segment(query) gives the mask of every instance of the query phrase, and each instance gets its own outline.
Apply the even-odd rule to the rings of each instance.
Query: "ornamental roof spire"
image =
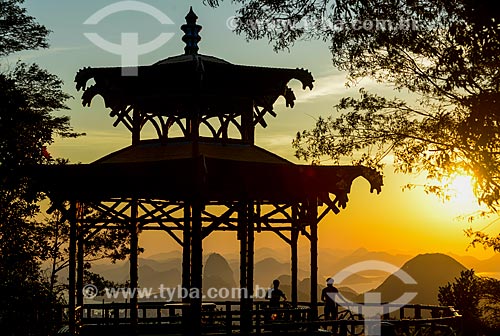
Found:
[[[198,43],[201,39],[199,33],[203,27],[197,24],[196,24],[198,17],[193,11],[192,7],[190,7],[190,12],[185,16],[186,24],[181,26],[181,30],[185,33],[182,39],[186,45],[184,49],[186,55],[194,55],[198,53],[199,48]]]

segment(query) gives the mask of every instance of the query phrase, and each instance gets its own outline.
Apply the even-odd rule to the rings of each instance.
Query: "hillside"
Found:
[[[207,259],[205,263],[203,277],[203,288],[207,289],[210,288],[236,288],[236,281],[235,283],[233,272],[225,258],[219,254],[213,252]]]
[[[378,287],[373,292],[381,292],[383,302],[389,302],[396,299],[406,292],[418,292],[417,296],[413,299],[412,303],[429,304],[438,304],[437,296],[439,287],[453,281],[455,277],[459,276],[460,272],[466,269],[465,267],[454,259],[447,255],[438,253],[431,254],[421,254],[413,258],[404,264],[401,269],[410,275],[418,284],[412,285],[404,284],[396,275],[391,275]],[[362,295],[357,300],[363,301]]]

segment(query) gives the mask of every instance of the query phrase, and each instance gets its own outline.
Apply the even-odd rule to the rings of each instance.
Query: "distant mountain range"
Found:
[[[417,285],[406,285],[395,276],[381,271],[373,270],[365,271],[350,275],[341,283],[334,284],[350,300],[363,300],[363,293],[367,291],[381,292],[383,301],[391,301],[408,291],[418,292],[415,303],[430,304],[437,304],[437,294],[438,288],[453,280],[464,269],[473,268],[478,272],[486,272],[491,273],[500,272],[500,253],[487,260],[479,260],[475,258],[441,254],[422,254],[412,258],[411,255],[369,251],[365,249],[359,249],[351,253],[327,249],[320,249],[318,257],[319,270],[318,281],[318,293],[324,286],[324,280],[349,266],[363,261],[372,260],[384,261],[401,268],[417,281]],[[179,250],[167,253],[162,253],[139,259],[139,283],[141,287],[159,288],[160,284],[169,287],[176,287],[181,281],[181,264],[182,256]],[[290,265],[288,251],[263,248],[255,251],[254,284],[267,289],[275,278],[280,280],[282,289],[290,299],[291,286]],[[239,260],[236,254],[224,256],[216,253],[204,255],[204,287],[234,288],[239,286]],[[124,283],[128,278],[129,267],[127,261],[115,264],[95,264],[92,270],[115,282]],[[309,255],[299,255],[298,290],[299,301],[308,301],[310,292],[309,269]]]

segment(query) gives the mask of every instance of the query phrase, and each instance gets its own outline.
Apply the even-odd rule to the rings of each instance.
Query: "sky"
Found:
[[[182,33],[179,28],[184,22],[184,17],[192,5],[203,28],[201,32],[200,53],[215,56],[236,64],[291,68],[307,68],[315,77],[314,90],[302,91],[298,83],[290,83],[297,96],[296,106],[292,109],[286,108],[281,100],[275,106],[276,118],[267,117],[268,127],[256,131],[256,144],[297,163],[302,163],[294,157],[291,142],[296,132],[313,127],[317,117],[335,114],[334,106],[342,96],[355,94],[362,86],[391,97],[405,93],[394,92],[391,87],[364,81],[349,89],[345,85],[345,74],[333,68],[327,41],[301,41],[287,51],[275,53],[268,41],[246,41],[244,36],[238,36],[231,29],[231,19],[237,8],[228,1],[216,9],[204,6],[201,1],[145,0],[141,3],[149,4],[168,17],[170,24],[163,24],[148,14],[135,11],[121,11],[105,17],[96,25],[84,24],[95,12],[119,1],[27,0],[25,4],[29,14],[51,30],[49,49],[17,53],[1,61],[13,67],[17,60],[37,63],[65,81],[64,90],[74,97],[68,103],[69,110],[57,113],[68,115],[75,130],[88,134],[77,139],[58,139],[49,149],[53,156],[69,158],[72,163],[90,163],[109,153],[130,145],[132,139],[124,126],[112,127],[113,120],[100,98],[96,98],[90,108],[80,105],[81,92],[76,92],[73,80],[77,70],[87,66],[95,67],[118,66],[122,63],[120,56],[102,49],[87,38],[84,34],[95,33],[112,43],[119,44],[123,33],[138,33],[140,45],[153,40],[163,33],[174,34],[164,45],[139,57],[139,64],[148,65],[165,58],[183,53]],[[347,208],[338,215],[328,215],[319,226],[319,247],[352,250],[362,247],[376,251],[395,251],[415,253],[444,252],[487,258],[494,253],[483,248],[467,249],[469,241],[462,231],[467,228],[482,229],[491,234],[497,233],[500,225],[487,220],[470,222],[457,217],[476,210],[468,183],[457,184],[459,196],[446,203],[418,188],[410,191],[402,191],[402,186],[408,183],[423,183],[423,177],[393,174],[390,159],[384,171],[384,186],[380,195],[370,194],[368,183],[360,178],[353,183]],[[146,255],[167,251],[178,248],[166,233],[143,233],[140,244],[146,248]],[[212,235],[204,243],[204,250],[224,253],[233,252],[239,247],[235,237],[227,239],[228,232]],[[256,246],[285,246],[270,234],[263,234],[256,239]],[[306,238],[300,240],[300,248],[307,248]]]

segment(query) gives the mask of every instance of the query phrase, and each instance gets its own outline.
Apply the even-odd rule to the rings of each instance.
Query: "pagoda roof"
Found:
[[[242,200],[259,200],[265,202],[284,202],[303,201],[308,197],[317,197],[326,202],[331,202],[334,207],[342,208],[346,206],[352,182],[358,177],[364,177],[370,184],[370,190],[380,192],[383,178],[375,170],[361,166],[321,166],[297,165],[254,145],[203,143],[199,143],[199,155],[193,155],[189,148],[193,144],[183,142],[164,144],[147,141],[137,145],[128,147],[106,156],[90,164],[38,166],[29,173],[41,189],[62,199],[101,200],[122,197],[132,197],[178,201],[187,201],[200,198],[208,202],[218,202]],[[335,197],[333,201],[329,200],[332,193]]]
[[[173,138],[166,142],[161,142],[157,140],[143,140],[140,144],[127,147],[103,157],[92,164],[119,164],[162,161],[185,159],[193,158],[193,143],[183,138]],[[207,158],[245,162],[249,162],[281,164],[294,164],[289,161],[279,156],[260,147],[254,145],[238,142],[220,143],[211,138],[201,139],[197,143],[197,156],[202,155]]]
[[[123,72],[128,70],[122,67],[92,68],[88,67],[80,70],[77,74],[75,80],[78,90],[83,90],[82,101],[83,105],[89,106],[93,98],[98,95],[102,96],[107,108],[116,108],[129,105],[150,110],[155,110],[173,103],[180,102],[185,103],[187,97],[196,97],[197,104],[228,103],[244,99],[253,100],[260,106],[271,107],[279,96],[284,96],[287,106],[293,107],[295,99],[293,92],[286,84],[293,79],[298,79],[302,84],[303,89],[308,88],[312,89],[314,80],[310,72],[304,69],[273,68],[241,65],[235,65],[217,58],[209,56],[195,54],[193,55],[182,55],[166,59],[149,66],[141,66],[137,68],[137,76],[123,76]],[[92,79],[96,82],[87,88],[87,83]]]

